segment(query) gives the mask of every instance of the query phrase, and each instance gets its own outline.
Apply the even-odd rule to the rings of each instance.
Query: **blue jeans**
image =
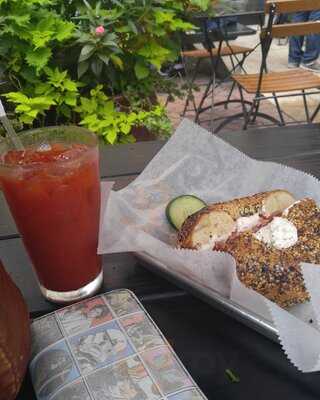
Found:
[[[298,63],[302,63],[306,64],[311,63],[317,59],[319,55],[320,51],[320,34],[312,34],[306,36],[305,52],[302,49],[304,36],[291,36],[289,40],[289,62]],[[298,12],[293,15],[291,21],[293,22],[297,22],[316,21],[320,20],[320,10],[315,11],[307,12]]]

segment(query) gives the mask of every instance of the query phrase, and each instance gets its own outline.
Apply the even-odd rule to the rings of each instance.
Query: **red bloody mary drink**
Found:
[[[38,277],[42,293],[50,300],[63,303],[78,300],[92,294],[98,290],[102,282],[101,260],[97,253],[100,206],[100,187],[97,138],[85,129],[74,127],[54,127],[27,132],[20,135],[25,150],[14,150],[9,142],[0,145],[0,183],[8,204]]]

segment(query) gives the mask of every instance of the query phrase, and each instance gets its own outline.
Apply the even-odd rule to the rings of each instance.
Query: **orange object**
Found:
[[[30,355],[30,343],[31,339],[30,334],[29,313],[21,293],[8,275],[0,261],[0,291],[1,295],[0,308],[0,400],[12,400],[16,398],[25,374]]]

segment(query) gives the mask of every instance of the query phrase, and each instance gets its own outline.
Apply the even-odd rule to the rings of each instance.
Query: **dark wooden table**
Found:
[[[308,400],[320,398],[320,373],[304,374],[297,371],[287,360],[279,345],[272,342],[197,299],[192,297],[164,279],[144,269],[133,255],[127,253],[104,256],[103,261],[105,275],[103,291],[125,287],[135,292],[168,339],[187,368],[209,399],[253,399],[266,400],[274,399]],[[258,159],[278,161],[311,173],[320,178],[320,125],[270,129],[242,132],[234,132],[219,135],[224,139],[249,155]],[[32,316],[40,315],[56,307],[42,299],[31,269],[30,263],[4,201],[0,197],[0,257],[9,272],[24,294]],[[135,178],[158,151],[165,142],[146,142],[132,145],[101,149],[101,179],[116,180],[116,188],[123,187]],[[35,399],[28,374],[19,395],[18,400],[31,400]],[[231,383],[224,372],[227,368],[232,369],[240,378],[240,383]]]

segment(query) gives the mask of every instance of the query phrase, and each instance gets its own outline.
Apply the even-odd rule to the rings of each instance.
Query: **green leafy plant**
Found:
[[[158,72],[162,65],[176,59],[179,53],[178,32],[193,28],[184,13],[191,9],[206,9],[211,0],[25,0],[0,0],[0,81],[6,83],[0,87],[6,99],[9,112],[14,111],[23,128],[57,124],[80,123],[103,137],[107,143],[120,143],[133,141],[132,128],[144,125],[150,130],[161,135],[170,135],[171,127],[164,108],[158,104],[157,93],[166,93],[171,98],[182,95],[175,83],[162,77]],[[124,103],[119,105],[118,98]]]
[[[182,2],[145,0],[99,1],[92,6],[87,0],[83,0],[83,6],[79,8],[79,15],[75,19],[79,21],[77,33],[78,39],[76,44],[82,46],[78,63],[78,76],[93,74],[94,81],[107,84],[113,92],[120,92],[134,80],[139,81],[143,80],[151,75],[153,69],[159,69],[163,63],[176,59],[179,49],[174,34],[178,31],[194,28],[191,24],[180,17],[183,7]]]
[[[71,22],[63,20],[55,11],[48,8],[53,0],[1,0],[0,5],[0,65],[4,74],[8,77],[13,85],[20,89],[30,76],[36,77],[40,75],[43,69],[49,62],[55,52],[73,36],[75,25]]]
[[[10,102],[17,104],[15,110],[18,115],[19,121],[28,125],[32,124],[37,118],[42,117],[43,121],[42,125],[46,125],[44,118],[47,111],[54,109],[55,113],[55,123],[57,123],[60,116],[64,116],[68,121],[71,117],[73,108],[77,106],[79,95],[78,88],[81,84],[70,79],[68,75],[67,71],[61,71],[57,68],[53,69],[46,67],[45,70],[45,81],[37,80],[35,86],[27,86],[25,93],[21,92],[10,92],[4,95]],[[34,96],[27,96],[30,91]]]
[[[135,112],[131,110],[129,112],[121,111],[117,108],[113,100],[107,97],[103,91],[103,86],[99,84],[96,88],[91,90],[90,94],[90,98],[80,97],[80,104],[76,109],[79,113],[81,117],[80,125],[84,126],[98,135],[103,137],[106,142],[111,144],[120,143],[131,143],[135,141],[132,131],[133,128],[139,126],[145,126],[153,132],[158,132],[158,135],[167,136],[171,133],[172,128],[163,108],[158,105],[154,107],[149,111],[140,110],[136,108]]]
[[[157,132],[157,135],[163,138],[169,137],[173,131],[173,127],[171,122],[167,115],[163,106],[159,105],[147,112],[143,112],[141,116],[141,124],[147,128],[151,132]]]
[[[83,32],[83,27],[81,24],[76,33],[77,39],[76,43],[82,46],[78,61],[78,78],[80,78],[90,70],[98,80],[102,80],[102,73],[108,70],[110,62],[115,67],[123,71],[123,62],[119,55],[122,51],[118,45],[116,33],[107,31],[102,24],[108,25],[108,23],[104,21],[99,24],[99,19],[102,18],[96,14],[104,13],[102,12],[99,2],[94,10],[89,4],[85,2],[87,9],[87,16],[79,17],[77,18],[87,20],[91,23],[88,28],[88,32]],[[95,13],[97,21],[94,19]]]
[[[5,95],[7,99],[13,103],[17,104],[15,111],[18,115],[19,120],[21,123],[29,125],[33,123],[34,120],[40,116],[45,116],[45,111],[49,110],[51,106],[55,104],[52,98],[48,98],[44,96],[37,96],[31,98],[24,94],[20,92],[12,92]]]

